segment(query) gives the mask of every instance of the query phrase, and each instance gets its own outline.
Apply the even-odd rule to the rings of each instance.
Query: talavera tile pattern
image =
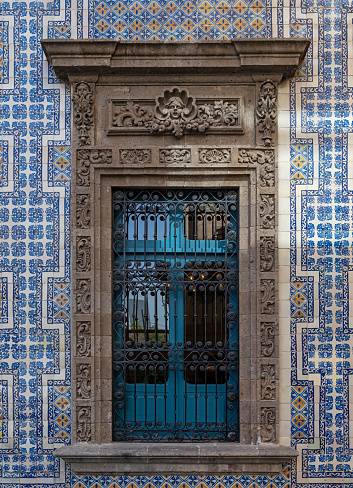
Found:
[[[352,439],[353,352],[351,295],[353,198],[351,133],[353,125],[352,31],[353,5],[352,0],[106,0],[0,2],[0,187],[0,352],[1,356],[0,415],[1,478],[3,486],[29,485],[83,488],[237,488],[331,487],[353,486]],[[279,230],[280,247],[283,251],[280,273],[286,294],[279,329],[288,345],[281,357],[284,376],[288,376],[290,383],[281,400],[283,416],[290,424],[290,430],[284,423],[282,440],[300,451],[299,461],[283,467],[282,473],[272,478],[266,476],[186,477],[76,477],[52,455],[55,448],[71,440],[70,306],[71,302],[70,262],[70,99],[68,87],[58,82],[44,59],[39,40],[45,38],[106,38],[130,40],[218,40],[239,37],[308,37],[314,40],[305,61],[294,78],[281,89],[288,106],[280,106],[280,196],[282,200]]]

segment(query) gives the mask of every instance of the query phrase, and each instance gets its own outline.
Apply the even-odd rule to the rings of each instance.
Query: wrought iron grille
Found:
[[[127,191],[115,190],[113,201],[114,210],[113,329],[114,409],[114,440],[119,441],[238,441],[239,421],[238,376],[238,302],[237,191],[169,191],[149,190]]]

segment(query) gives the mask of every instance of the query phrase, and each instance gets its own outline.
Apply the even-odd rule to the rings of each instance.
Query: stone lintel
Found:
[[[289,447],[269,444],[245,445],[230,443],[182,443],[178,444],[166,443],[133,443],[90,444],[83,443],[62,447],[56,450],[54,454],[71,465],[72,471],[78,475],[195,475],[256,474],[272,474],[281,473],[282,465],[289,462],[300,454],[295,450]]]
[[[310,43],[309,39],[273,39],[237,39],[229,41],[207,41],[194,43],[178,42],[125,42],[113,40],[78,39],[53,39],[41,41],[42,47],[49,62],[53,67],[58,78],[66,82],[71,77],[97,74],[101,75],[118,74],[122,75],[141,74],[199,74],[201,69],[203,74],[220,73],[230,75],[234,74],[241,75],[261,74],[263,78],[276,75],[281,79],[292,76],[297,68],[304,58]]]

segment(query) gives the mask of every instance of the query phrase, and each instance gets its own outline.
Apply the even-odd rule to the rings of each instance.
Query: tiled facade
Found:
[[[352,280],[353,200],[351,135],[353,124],[353,2],[349,0],[58,0],[32,1],[0,2],[0,181],[0,354],[1,358],[0,411],[1,480],[4,487],[14,488],[19,485],[88,488],[283,488],[291,486],[325,487],[353,487],[353,399]],[[292,80],[281,85],[279,100],[279,204],[281,381],[281,443],[297,448],[300,453],[299,461],[285,466],[279,476],[172,477],[77,477],[53,455],[53,449],[71,440],[70,235],[70,89],[57,81],[44,58],[39,40],[46,38],[109,38],[129,40],[218,40],[239,37],[309,37],[313,41],[306,59]]]

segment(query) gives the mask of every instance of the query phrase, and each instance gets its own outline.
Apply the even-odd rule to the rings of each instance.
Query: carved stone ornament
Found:
[[[239,152],[238,163],[243,164],[257,164],[261,166],[259,173],[260,187],[273,187],[275,183],[275,174],[274,167],[275,159],[274,150],[270,149],[266,150],[250,149],[240,149]]]
[[[208,128],[227,127],[235,127],[239,125],[239,110],[238,103],[232,103],[222,100],[207,104],[197,105],[195,99],[189,95],[188,91],[173,87],[175,88],[165,90],[162,96],[157,98],[154,107],[142,106],[140,104],[129,101],[122,105],[116,105],[113,114],[112,126],[118,128],[137,127],[149,129],[150,132],[156,134],[172,134],[178,139],[182,137],[185,132],[205,132]]]
[[[260,428],[261,436],[261,442],[276,442],[276,412],[275,407],[262,407],[261,410],[261,430]]]
[[[90,227],[91,217],[90,199],[90,195],[86,194],[76,194],[76,223],[78,228],[83,229],[87,229]]]
[[[264,272],[268,272],[273,270],[274,264],[275,242],[275,238],[272,236],[262,236],[260,239],[260,270]]]
[[[88,187],[90,184],[90,164],[111,164],[112,160],[112,149],[79,149],[77,152],[77,185],[82,186]]]
[[[262,322],[261,325],[261,353],[262,357],[273,357],[275,350],[275,336],[276,324],[273,322]]]
[[[163,149],[159,151],[160,163],[173,164],[186,164],[191,163],[191,153],[190,149],[180,148],[174,148],[170,149]]]
[[[76,265],[77,271],[82,272],[86,272],[91,270],[91,237],[77,237],[76,244],[77,254]]]
[[[142,164],[151,163],[151,149],[120,149],[119,153],[120,155],[120,164]]]
[[[76,430],[77,440],[80,442],[87,442],[91,440],[91,406],[79,406],[76,410],[76,426],[77,426]]]
[[[275,199],[274,195],[267,195],[261,194],[260,197],[260,227],[263,229],[273,229],[275,224]]]
[[[91,281],[88,279],[78,279],[77,282],[76,300],[77,312],[79,314],[89,314],[91,311]]]
[[[76,374],[77,398],[80,399],[91,399],[91,364],[77,364],[76,370]]]
[[[277,87],[272,81],[268,80],[261,84],[259,98],[258,100],[256,113],[257,117],[257,123],[259,127],[259,131],[263,134],[262,139],[265,146],[273,146],[272,136],[275,127],[277,114]]]
[[[91,323],[88,321],[79,321],[76,325],[76,348],[77,356],[86,357],[91,357]]]
[[[275,314],[275,281],[271,279],[262,279],[261,282],[261,287],[260,289],[261,293],[261,297],[260,301],[261,305],[261,314]]]
[[[231,148],[222,148],[220,149],[216,148],[203,148],[199,150],[199,163],[231,163]]]
[[[262,364],[261,367],[261,400],[276,400],[276,384],[275,365],[271,364],[272,365],[266,365]]]
[[[73,99],[74,117],[74,123],[79,134],[78,138],[80,146],[90,145],[91,141],[89,135],[89,130],[93,124],[93,114],[94,116],[93,107],[94,101],[92,87],[87,83],[83,81],[74,85]]]

